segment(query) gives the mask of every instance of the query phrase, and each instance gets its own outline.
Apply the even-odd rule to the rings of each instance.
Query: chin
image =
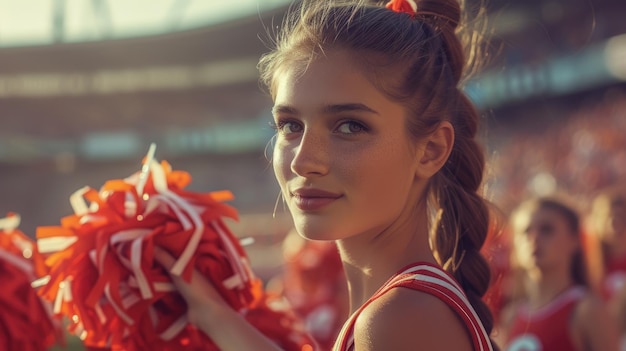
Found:
[[[322,241],[331,241],[339,239],[336,232],[337,228],[312,221],[300,222],[299,224],[296,220],[295,226],[298,233],[304,238],[309,240]]]

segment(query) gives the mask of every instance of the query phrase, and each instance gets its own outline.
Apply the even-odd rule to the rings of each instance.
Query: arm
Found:
[[[226,351],[256,350],[261,351],[281,351],[275,344],[247,322],[243,317],[228,305],[214,288],[198,271],[194,269],[190,283],[185,282],[181,277],[175,276],[171,277],[179,292],[187,302],[188,308],[188,318],[190,322],[209,336],[221,350]],[[155,251],[155,259],[166,268],[173,266],[175,259],[168,253],[157,247]]]
[[[618,334],[616,325],[614,320],[608,312],[603,302],[596,296],[589,294],[578,303],[573,320],[574,335],[579,335],[579,346],[581,350],[600,351],[600,350],[613,351],[618,351]]]
[[[400,288],[396,288],[376,300],[365,309],[357,319],[355,327],[355,351],[372,351],[376,350],[413,351],[417,349],[433,351],[447,351],[451,350],[464,351],[473,351],[472,343],[465,327],[454,311],[443,302],[434,296],[417,291]]]

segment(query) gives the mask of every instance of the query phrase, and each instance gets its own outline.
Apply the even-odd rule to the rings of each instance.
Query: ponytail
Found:
[[[465,127],[461,121],[455,124],[455,144],[448,160],[443,168],[433,179],[431,185],[431,198],[439,209],[439,216],[433,227],[433,245],[436,255],[443,267],[455,277],[465,291],[470,302],[478,314],[487,331],[491,331],[493,327],[493,318],[487,306],[482,299],[490,284],[490,267],[480,251],[485,241],[489,228],[490,219],[488,207],[478,191],[482,181],[484,166],[484,154],[471,132],[476,127],[468,124]],[[472,109],[468,109],[460,120],[475,124],[478,114]]]
[[[456,33],[457,28],[461,20],[461,11],[459,3],[453,0],[424,0],[417,2],[416,17],[431,27],[435,35],[440,39],[441,75],[447,90],[441,90],[440,104],[430,104],[433,111],[427,114],[447,116],[455,131],[455,142],[449,158],[442,169],[432,178],[430,186],[430,200],[440,210],[432,228],[432,244],[437,257],[443,268],[454,276],[464,290],[487,332],[491,333],[494,324],[491,312],[482,298],[489,286],[491,277],[490,265],[480,251],[486,239],[490,223],[489,210],[485,201],[478,192],[482,183],[485,165],[484,151],[476,140],[479,119],[478,112],[469,100],[459,89],[466,63],[463,46]]]

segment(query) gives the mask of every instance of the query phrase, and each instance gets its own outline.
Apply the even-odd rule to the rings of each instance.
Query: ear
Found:
[[[424,148],[418,160],[419,164],[417,168],[417,176],[421,178],[430,178],[442,168],[447,160],[452,150],[454,143],[454,129],[451,123],[447,121],[443,121],[436,127],[435,131],[428,136],[423,140],[424,144]]]

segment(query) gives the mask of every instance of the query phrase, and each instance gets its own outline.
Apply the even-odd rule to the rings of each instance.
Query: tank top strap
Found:
[[[386,290],[396,287],[404,287],[430,294],[438,298],[449,306],[463,321],[471,337],[475,351],[492,351],[493,349],[489,336],[481,322],[480,318],[472,306],[463,290],[453,277],[439,267],[427,263],[412,267],[409,271],[393,281]]]
[[[456,312],[464,322],[471,336],[475,351],[493,351],[489,337],[477,314],[471,305],[462,289],[453,277],[438,266],[423,262],[418,262],[404,268],[391,278],[362,306],[350,317],[340,332],[334,351],[348,351],[352,349],[354,341],[353,331],[356,320],[361,311],[378,298],[390,290],[397,287],[403,287],[428,293],[440,299]]]

